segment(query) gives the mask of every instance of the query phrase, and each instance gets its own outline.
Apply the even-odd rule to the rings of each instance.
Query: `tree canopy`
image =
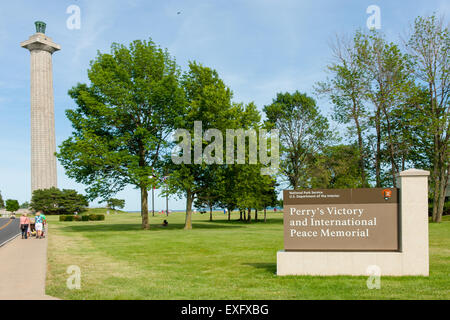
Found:
[[[90,84],[79,84],[70,90],[69,94],[78,106],[74,109],[66,111],[74,129],[72,136],[62,143],[58,157],[65,169],[68,176],[88,186],[87,193],[90,199],[110,197],[128,185],[132,185],[141,191],[141,204],[142,228],[148,229],[148,190],[157,185],[159,181],[159,167],[162,153],[170,144],[168,138],[184,109],[184,95],[179,83],[180,71],[174,60],[167,51],[162,49],[150,40],[146,41],[136,40],[127,47],[119,44],[113,44],[110,53],[100,53],[91,63],[88,73]]]
[[[74,190],[65,189],[61,190],[54,187],[52,189],[34,190],[31,202],[30,207],[36,211],[43,211],[45,214],[54,215],[74,214],[76,212],[81,213],[85,211],[89,203],[85,197]]]

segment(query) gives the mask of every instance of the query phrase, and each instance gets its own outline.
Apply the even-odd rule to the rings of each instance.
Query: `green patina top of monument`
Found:
[[[42,33],[45,34],[46,27],[46,23],[41,21],[36,21],[35,24],[36,28],[36,32],[38,33]]]

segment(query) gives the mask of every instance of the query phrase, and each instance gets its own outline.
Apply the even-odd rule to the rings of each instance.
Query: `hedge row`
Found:
[[[105,215],[103,214],[91,214],[87,215],[60,215],[59,217],[59,221],[100,221],[105,220]]]

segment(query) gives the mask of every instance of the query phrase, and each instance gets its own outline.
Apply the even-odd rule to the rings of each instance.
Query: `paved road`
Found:
[[[19,223],[19,219],[0,218],[0,246],[17,235],[20,234]]]

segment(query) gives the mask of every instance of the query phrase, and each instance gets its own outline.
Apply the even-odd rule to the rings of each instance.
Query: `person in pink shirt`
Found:
[[[27,239],[28,227],[30,223],[29,217],[28,219],[26,212],[24,215],[23,213],[21,217],[20,218],[20,227],[22,235],[22,239]]]

